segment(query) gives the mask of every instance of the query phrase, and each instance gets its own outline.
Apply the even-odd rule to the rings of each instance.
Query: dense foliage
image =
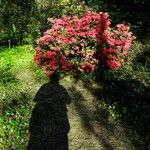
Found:
[[[27,37],[29,32],[27,26],[30,22],[32,14],[33,16],[34,10],[34,0],[27,0],[24,2],[20,0],[15,1],[5,0],[1,0],[0,3],[0,21],[1,19],[0,26],[1,26],[0,33],[0,45],[8,45],[8,40],[10,40],[12,45],[17,44],[21,44],[23,43],[23,39]]]
[[[148,40],[150,36],[149,35],[150,31],[149,26],[150,26],[150,22],[148,18],[150,18],[149,8],[150,6],[149,0],[133,0],[125,1],[115,0],[111,1],[107,0],[88,0],[88,1],[87,5],[98,11],[104,11],[109,12],[110,16],[112,20],[112,24],[123,23],[127,23],[131,25],[133,33],[138,37],[141,41]]]
[[[70,75],[74,77],[77,77],[91,73],[98,69],[109,68],[113,70],[119,70],[124,60],[124,58],[127,54],[127,50],[131,47],[132,41],[136,38],[132,34],[132,32],[128,32],[129,27],[122,24],[118,24],[114,29],[110,27],[110,22],[108,18],[108,13],[95,13],[89,11],[82,16],[84,17],[79,18],[76,16],[70,17],[72,16],[63,16],[59,19],[55,18],[48,18],[48,21],[52,23],[51,28],[47,30],[41,38],[37,39],[37,44],[36,51],[34,56],[34,60],[37,65],[42,68],[44,73],[50,76],[55,73],[62,75]]]
[[[8,45],[8,39],[13,47],[13,45],[18,45],[27,43],[31,42],[32,37],[33,38],[37,38],[46,28],[47,24],[47,17],[49,16],[59,16],[61,12],[61,8],[62,6],[60,1],[58,0],[51,0],[53,1],[45,0],[40,1],[38,0],[25,0],[27,1],[17,0],[13,1],[9,0],[1,0],[0,3],[0,21],[1,19],[0,26],[0,45]],[[56,14],[57,11],[57,15]]]
[[[8,45],[8,41],[9,39],[12,45],[17,45],[25,43],[30,43],[35,44],[34,40],[42,35],[48,29],[47,18],[50,17],[56,17],[61,18],[59,17],[65,14],[71,16],[76,15],[81,16],[86,8],[99,12],[109,12],[111,20],[112,25],[117,25],[115,24],[121,23],[130,24],[133,32],[141,41],[149,37],[149,27],[150,23],[148,19],[150,15],[149,10],[149,5],[148,0],[140,0],[130,1],[128,6],[128,2],[122,2],[115,0],[109,4],[109,1],[99,0],[78,0],[74,1],[70,0],[41,0],[43,1],[35,0],[26,0],[24,3],[20,0],[13,1],[7,0],[0,0],[0,19],[1,20],[0,25],[1,29],[0,30],[0,45]]]

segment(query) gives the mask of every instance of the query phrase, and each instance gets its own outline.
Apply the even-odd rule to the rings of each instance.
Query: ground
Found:
[[[105,85],[93,82],[77,80],[67,77],[62,79],[56,84],[52,84],[47,77],[43,76],[36,68],[33,62],[33,51],[29,45],[21,47],[17,47],[13,49],[4,49],[0,54],[0,74],[1,78],[0,87],[0,111],[0,115],[3,115],[0,120],[0,132],[2,133],[0,136],[0,149],[5,150],[25,150],[29,142],[35,142],[36,143],[34,139],[38,140],[39,146],[43,144],[42,142],[46,142],[55,146],[57,145],[59,150],[59,145],[65,145],[62,149],[66,146],[70,150],[134,150],[138,147],[139,148],[139,143],[145,146],[149,136],[145,131],[148,131],[148,120],[149,114],[148,103],[148,95],[143,97],[140,93],[143,89],[143,84],[136,82],[123,81],[107,84],[112,88],[103,87]],[[113,105],[114,102],[119,104],[118,112],[122,115],[122,119],[112,119],[117,116],[109,110],[114,110],[117,105]],[[117,100],[107,106],[98,107],[100,102],[107,102],[107,98],[111,102],[110,100],[114,99]],[[128,132],[126,124],[130,125],[132,132]],[[146,80],[148,86],[148,73],[145,72]],[[128,107],[133,100],[133,107]],[[134,99],[141,107],[135,105]],[[140,142],[137,142],[133,143],[133,138]],[[126,100],[130,103],[126,106]],[[141,102],[142,98],[146,99]],[[118,103],[117,99],[121,99]],[[138,145],[136,148],[135,143]],[[48,141],[47,139],[52,139]],[[140,147],[142,149],[146,149],[144,148]]]
[[[96,99],[92,93],[87,89],[84,86],[82,81],[77,81],[74,79],[70,79],[69,77],[61,80],[60,81],[60,85],[61,85],[66,89],[69,94],[71,98],[71,103],[67,104],[68,113],[67,111],[67,113],[70,126],[70,129],[68,135],[69,146],[69,150],[114,150],[128,150],[133,149],[132,143],[129,141],[129,137],[127,136],[121,123],[113,121],[108,118],[108,114],[107,110],[103,109],[102,110],[98,110],[98,114],[97,111],[95,99]],[[30,85],[31,83],[30,73],[26,70],[23,71],[24,75],[24,76],[17,74],[18,79],[23,81],[23,83],[25,79],[26,84],[32,87],[32,91],[36,92],[41,85],[36,80],[34,83],[34,77],[32,80],[32,85]],[[94,84],[93,83],[93,88],[102,88],[100,85]],[[55,97],[55,101],[60,100],[61,95],[60,97]],[[46,107],[46,109],[52,109],[50,108],[54,106],[49,105],[50,107]],[[43,110],[43,111],[52,113],[51,112],[51,110]],[[45,91],[45,95],[47,93],[46,89]],[[51,125],[47,127],[47,128],[52,126]],[[58,108],[55,109],[59,109],[59,106]],[[51,96],[50,99],[52,98]]]

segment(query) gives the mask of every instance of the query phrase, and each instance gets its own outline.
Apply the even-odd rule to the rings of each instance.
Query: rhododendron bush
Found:
[[[110,22],[108,18],[108,14],[104,13],[87,12],[81,19],[76,16],[71,17],[69,16],[63,16],[59,19],[55,18],[48,18],[48,21],[52,24],[50,29],[47,30],[41,38],[37,39],[36,43],[37,43],[36,51],[34,55],[34,60],[37,66],[41,67],[43,71],[46,75],[50,76],[56,73],[62,75],[69,75],[73,77],[79,77],[83,75],[87,75],[87,76],[91,74],[100,68],[109,68],[114,70],[118,70],[121,66],[127,53],[127,50],[131,47],[132,41],[136,38],[132,34],[132,32],[129,32],[129,27],[122,24],[118,24],[114,29],[110,28]]]
[[[132,35],[132,32],[129,32],[129,27],[123,24],[117,24],[114,29],[109,28],[109,30],[105,31],[104,47],[99,48],[98,53],[98,58],[100,66],[103,66],[105,68],[109,68],[113,70],[119,70],[122,65],[124,61],[124,60],[127,56],[127,52],[131,46],[133,41],[136,37]]]

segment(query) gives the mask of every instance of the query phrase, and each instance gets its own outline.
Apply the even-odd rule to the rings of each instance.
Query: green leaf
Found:
[[[14,33],[16,32],[16,28],[15,24],[12,24],[12,28]]]

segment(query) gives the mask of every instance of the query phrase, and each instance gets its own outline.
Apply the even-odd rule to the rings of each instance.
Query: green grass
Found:
[[[33,84],[34,84],[31,77],[27,80],[23,77],[33,76],[33,79],[35,76],[40,79],[41,74],[39,70],[36,70],[36,68],[33,63],[33,56],[34,50],[28,45],[23,45],[25,46],[20,46],[9,49],[7,48],[0,48],[0,117],[0,149],[9,149],[13,148],[18,149],[26,149],[22,147],[24,146],[26,142],[28,133],[28,128],[29,120],[32,109],[34,105],[32,101],[34,93],[32,91],[32,86],[29,91],[29,85],[27,85],[27,83],[32,85]],[[31,70],[31,74],[26,74],[26,70]],[[27,81],[20,80],[20,78],[25,80]],[[21,74],[19,77],[17,75]]]
[[[0,62],[1,66],[0,67],[2,68],[9,69],[11,68],[13,70],[17,69],[21,67],[29,67],[31,61],[32,63],[33,59],[33,50],[30,45],[26,45],[21,47],[21,46],[9,49],[7,48],[0,48]]]

